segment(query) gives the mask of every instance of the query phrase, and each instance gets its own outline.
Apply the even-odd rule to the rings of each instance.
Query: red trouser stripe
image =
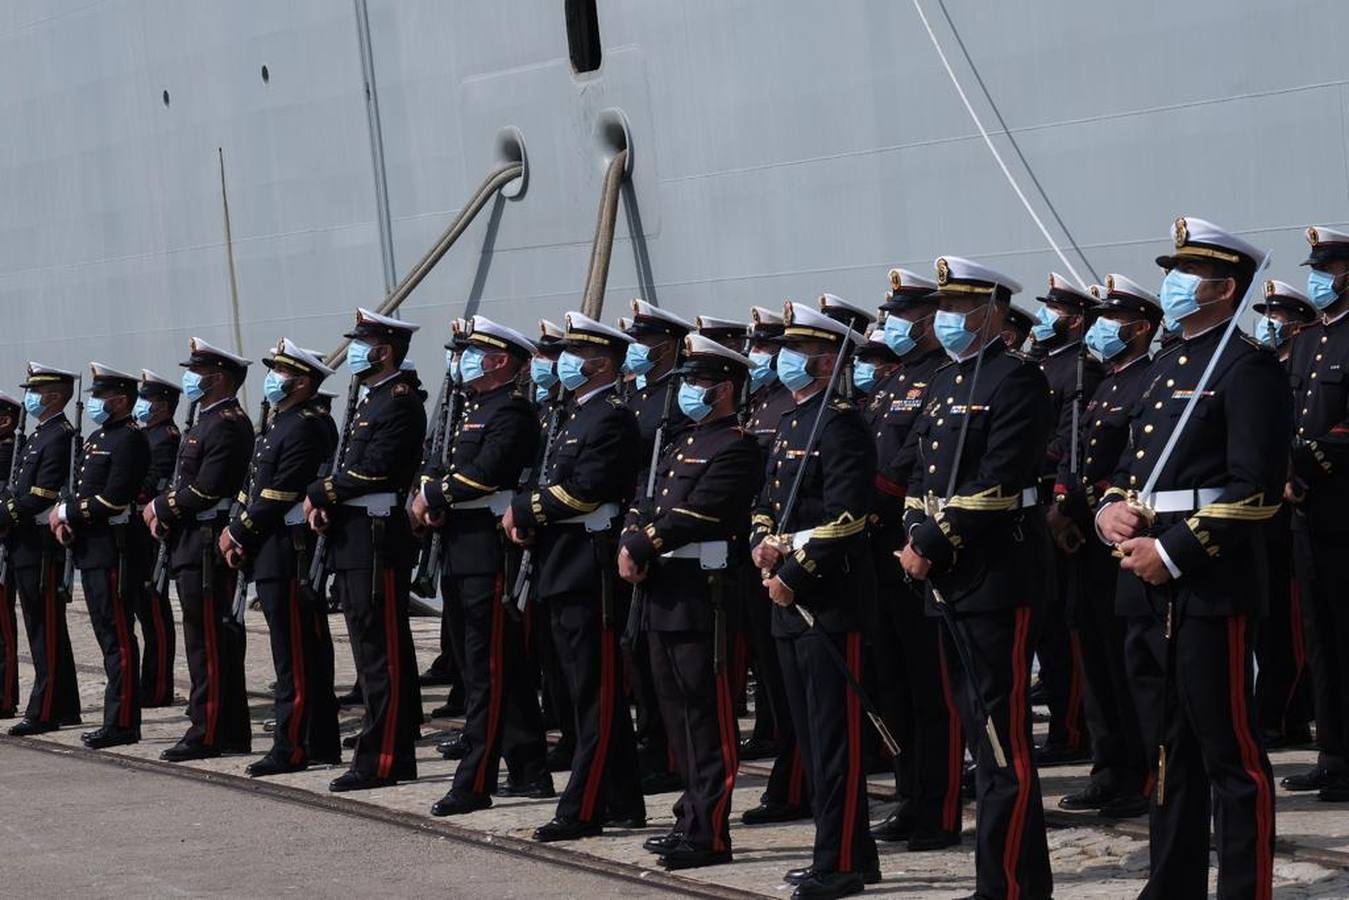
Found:
[[[1290,681],[1289,693],[1286,699],[1281,723],[1284,728],[1288,728],[1288,713],[1296,699],[1302,684],[1304,670],[1306,663],[1306,657],[1302,616],[1300,583],[1294,578],[1290,585],[1290,605],[1292,650],[1294,665],[1293,677]]]
[[[1018,869],[1021,843],[1028,811],[1032,762],[1024,734],[1028,686],[1027,645],[1031,611],[1028,606],[1016,609],[1012,658],[1012,686],[1009,705],[1009,731],[1013,769],[1017,782],[1017,794],[1008,828],[1003,860],[1008,900],[1017,900],[1020,896]]]
[[[205,745],[215,747],[220,706],[221,678],[218,657],[218,643],[217,626],[213,585],[207,583],[203,580],[203,626],[206,650],[207,684]]]
[[[713,830],[713,850],[720,851],[725,849],[725,835],[723,826],[734,789],[738,765],[738,752],[733,705],[728,674],[724,670],[716,676],[716,685],[719,729],[723,766],[723,790],[714,806],[710,823]]]
[[[383,571],[384,591],[384,623],[386,634],[386,650],[388,669],[388,696],[377,777],[388,778],[392,772],[401,692],[400,677],[400,649],[394,572],[387,568]]]
[[[46,619],[45,640],[47,676],[42,705],[42,722],[51,722],[57,682],[59,677],[60,667],[57,657],[56,644],[56,621],[57,609],[55,564],[49,564],[47,583],[44,587],[44,603]]]
[[[613,698],[615,691],[614,652],[612,634],[608,628],[600,628],[601,648],[600,697],[598,731],[596,746],[586,778],[580,813],[581,822],[591,822],[594,816],[594,808],[603,779],[614,711]]]
[[[1074,628],[1069,628],[1070,650],[1070,675],[1068,704],[1065,721],[1069,746],[1078,750],[1082,743],[1083,687],[1082,652],[1079,632]]]
[[[848,755],[839,863],[839,872],[851,872],[853,867],[852,855],[857,814],[857,803],[863,777],[861,759],[860,703],[856,692],[845,684]],[[849,632],[846,637],[847,664],[854,678],[861,680],[861,636],[859,632]]]
[[[131,640],[123,607],[123,600],[115,570],[108,570],[110,596],[121,665],[121,683],[120,687],[121,699],[118,720],[119,727],[132,728],[132,713],[133,691],[137,690],[132,678],[132,656]]]
[[[12,709],[16,707],[17,699],[14,694],[14,689],[17,684],[17,650],[15,629],[10,624],[8,587],[0,584],[0,604],[4,604],[0,611],[0,628],[3,632],[5,647],[4,669],[0,674],[0,680],[4,680],[0,687],[0,709]]]
[[[304,761],[307,752],[303,741],[302,726],[306,712],[307,698],[305,678],[306,661],[302,636],[302,624],[299,606],[299,587],[298,578],[291,578],[289,586],[289,602],[291,667],[294,695],[289,725],[289,736],[292,747],[290,764],[298,765]]]
[[[943,794],[942,828],[948,831],[955,831],[960,829],[961,811],[960,803],[962,784],[964,750],[960,715],[954,700],[943,639],[939,631],[936,636],[943,702],[946,710],[948,724],[947,747],[947,780]]]
[[[1256,900],[1264,900],[1272,896],[1272,827],[1273,813],[1272,788],[1260,763],[1260,752],[1251,732],[1247,709],[1247,696],[1245,680],[1245,643],[1246,621],[1245,616],[1233,616],[1228,618],[1229,690],[1233,727],[1241,755],[1243,768],[1256,787]]]
[[[499,572],[495,579],[491,605],[491,631],[489,643],[489,707],[484,745],[475,775],[473,790],[477,793],[484,793],[489,772],[499,767],[499,762],[493,754],[493,749],[499,737],[504,679],[503,637],[504,625],[504,608],[500,601],[504,585],[504,576]]]
[[[154,696],[156,703],[172,701],[171,671],[168,659],[167,640],[167,630],[161,606],[163,599],[156,590],[151,593],[151,616],[156,636],[156,655],[157,661]]]

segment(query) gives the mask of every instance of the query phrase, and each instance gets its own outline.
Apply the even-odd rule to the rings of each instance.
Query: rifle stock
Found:
[[[444,471],[449,440],[448,436],[459,413],[459,392],[453,387],[451,375],[447,372],[442,382],[437,403],[437,417],[428,454],[423,467],[438,474]],[[422,538],[418,564],[411,587],[412,592],[419,597],[430,598],[435,596],[443,551],[443,536],[440,530],[432,528]]]
[[[170,539],[171,535],[166,531],[163,537],[159,538],[159,547],[152,572],[151,583],[152,590],[160,597],[167,596],[169,585],[170,565],[169,567]],[[183,436],[184,441],[188,433],[194,427],[199,406],[199,401],[192,401],[189,406]],[[171,488],[177,483],[181,469],[183,447],[180,443],[172,475],[167,486]]]
[[[247,606],[247,590],[250,579],[247,570],[241,567],[237,576],[232,608],[232,613],[236,622],[243,624]],[[256,442],[265,437],[270,427],[271,403],[264,398],[260,404]],[[242,494],[251,502],[256,486],[257,469],[255,448],[254,457],[250,463],[247,480]],[[232,520],[245,506],[236,500],[232,507],[230,516]],[[215,548],[209,548],[213,553]]]
[[[330,468],[330,474],[336,473],[341,467],[348,447],[350,435],[354,425],[356,407],[359,399],[360,379],[353,375],[349,386],[343,426],[338,446],[335,450]],[[321,597],[325,595],[326,584],[329,573],[327,538],[326,533],[320,533],[316,541],[313,557],[308,575],[308,587],[314,596]]]
[[[76,411],[75,427],[71,437],[69,468],[65,491],[58,503],[71,503],[77,494],[77,483],[84,454],[83,427],[84,403],[82,399],[82,376],[76,378],[75,387]],[[65,548],[63,567],[59,587],[59,594],[68,603],[73,594],[74,567],[74,541],[72,537]]]
[[[545,441],[539,457],[539,465],[534,469],[540,482],[544,475],[561,426],[562,417],[570,396],[571,392],[564,389],[550,411]],[[512,602],[521,612],[527,604],[533,578],[535,564],[531,547],[526,547],[522,554],[516,579],[511,594],[507,597],[503,598],[503,602]]]

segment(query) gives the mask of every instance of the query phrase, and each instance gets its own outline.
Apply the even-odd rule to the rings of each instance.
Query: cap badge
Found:
[[[888,274],[889,280],[893,290],[896,291],[900,290],[902,286],[902,280],[900,271],[897,269],[891,269]]]
[[[1319,233],[1316,227],[1313,226],[1306,229],[1306,235],[1310,244],[1315,245],[1320,243]]]
[[[948,283],[950,276],[950,270],[948,262],[945,258],[938,258],[936,262],[937,274],[937,278],[939,286],[944,286]]]
[[[1266,297],[1273,297],[1276,290],[1274,280],[1266,280],[1264,286],[1264,292]]]
[[[1188,230],[1186,221],[1184,217],[1178,217],[1175,222],[1174,229],[1174,242],[1177,249],[1184,247],[1188,239]]]

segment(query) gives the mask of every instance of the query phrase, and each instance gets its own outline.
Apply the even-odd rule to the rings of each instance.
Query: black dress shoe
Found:
[[[1062,745],[1052,744],[1045,744],[1036,748],[1034,752],[1034,761],[1037,767],[1050,767],[1090,761],[1091,757],[1089,750],[1085,748],[1074,748]]]
[[[907,842],[907,849],[911,852],[929,852],[959,845],[961,841],[961,835],[959,831],[950,831],[929,825],[915,827]]]
[[[666,834],[649,837],[643,843],[642,847],[650,853],[663,854],[675,848],[684,843],[684,836],[682,832],[674,830]]]
[[[728,849],[719,851],[706,848],[698,848],[686,842],[682,842],[669,849],[658,858],[658,863],[666,869],[671,871],[697,868],[728,863],[732,861],[732,852]]]
[[[335,751],[331,753],[315,754],[311,756],[309,761],[311,765],[340,765],[342,760],[340,751]]]
[[[83,732],[81,735],[81,741],[87,743],[91,738],[95,738],[100,736],[106,732],[108,726],[104,725],[92,730]]]
[[[812,817],[811,811],[807,807],[800,805],[784,804],[769,802],[761,802],[760,804],[744,812],[741,817],[742,823],[746,825],[754,825],[778,823],[808,819]]]
[[[739,750],[739,760],[745,761],[772,758],[778,756],[779,748],[777,742],[769,739],[755,737],[751,736],[740,743]]]
[[[348,708],[362,706],[364,705],[364,699],[362,691],[357,687],[337,697],[337,702],[340,708]]]
[[[539,842],[551,842],[578,839],[602,834],[602,826],[597,822],[586,822],[556,818],[535,830],[532,837]]]
[[[612,812],[607,814],[603,822],[604,826],[625,830],[639,830],[647,827],[647,819],[644,810],[629,812]]]
[[[141,739],[141,731],[137,728],[126,729],[114,727],[108,727],[98,730],[83,742],[87,747],[95,750],[138,743]]]
[[[508,781],[497,789],[497,795],[503,797],[516,797],[538,799],[554,798],[556,794],[551,775],[546,774],[529,782],[518,784]]]
[[[881,841],[892,842],[907,841],[913,833],[914,827],[914,818],[902,804],[881,822],[871,828],[871,835],[873,839]]]
[[[461,760],[467,756],[471,748],[471,744],[461,732],[448,739],[437,744],[435,749],[447,760]]]
[[[813,873],[811,877],[798,883],[792,895],[795,900],[829,900],[862,892],[865,884],[863,877],[858,873]]]
[[[271,776],[306,770],[310,762],[303,762],[297,765],[293,765],[272,755],[268,754],[248,765],[245,770],[246,774],[255,778]]]
[[[798,885],[814,877],[815,873],[814,865],[790,870],[784,874],[783,881],[790,884]],[[881,879],[881,873],[879,867],[858,873],[864,884],[872,884],[879,883]]]
[[[218,748],[210,747],[197,743],[181,741],[179,743],[163,751],[160,756],[162,760],[173,762],[182,762],[220,757],[221,752]]]
[[[641,787],[643,795],[651,795],[676,791],[683,789],[683,782],[678,774],[671,772],[657,772],[642,776]]]
[[[24,718],[8,730],[8,734],[12,736],[26,736],[37,735],[58,730],[60,726],[56,721],[43,722]]]
[[[1312,743],[1312,737],[1310,731],[1304,727],[1286,731],[1279,729],[1262,729],[1260,736],[1260,740],[1263,747],[1268,750],[1299,747],[1306,746]]]
[[[1349,802],[1349,774],[1338,774],[1330,776],[1318,793],[1318,800],[1325,802],[1340,803]]]
[[[571,769],[573,757],[573,748],[563,744],[556,744],[547,753],[545,762],[549,772],[567,772]]]
[[[1102,817],[1110,819],[1120,819],[1135,818],[1148,814],[1150,807],[1150,799],[1139,792],[1126,792],[1115,797],[1100,807],[1099,813]]]
[[[1122,794],[1119,790],[1096,783],[1090,783],[1083,790],[1062,797],[1058,803],[1060,808],[1072,811],[1079,811],[1099,809]]]
[[[453,676],[444,670],[435,667],[431,667],[421,673],[418,678],[420,686],[440,686],[451,685],[453,682]]]
[[[1334,775],[1322,765],[1318,764],[1307,771],[1288,776],[1281,780],[1281,785],[1287,790],[1295,792],[1308,791],[1318,791],[1329,784]]]
[[[330,792],[337,793],[375,789],[392,786],[397,783],[397,779],[392,777],[382,778],[371,776],[354,770],[350,770],[331,782],[329,787]]]
[[[470,793],[456,793],[452,791],[431,806],[431,815],[438,817],[461,815],[490,808],[494,805],[490,796],[486,794]]]

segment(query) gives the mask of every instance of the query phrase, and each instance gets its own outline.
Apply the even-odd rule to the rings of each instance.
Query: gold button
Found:
[[[936,469],[936,465],[930,465],[928,469],[929,473],[935,473]]]
[[[875,433],[877,438],[881,438],[882,436],[882,432],[879,431]]]
[[[1140,449],[1136,454],[1136,458],[1141,459],[1145,457],[1145,450]]]
[[[677,460],[681,460],[684,458],[682,453],[678,453],[676,454],[676,458]]]
[[[1169,388],[1174,387],[1175,383],[1174,379],[1168,379],[1165,386]]]
[[[1321,343],[1323,343],[1323,344],[1328,342],[1328,336],[1323,335],[1321,339]]]
[[[1144,433],[1151,434],[1154,430],[1154,426],[1150,424],[1144,426]]]
[[[1188,362],[1188,358],[1182,355],[1178,359],[1178,364],[1182,366],[1186,365]]]
[[[1161,409],[1163,406],[1163,401],[1159,401],[1155,403],[1154,408],[1157,409]]]
[[[1136,475],[1130,475],[1130,481],[1131,485],[1133,484],[1137,484],[1138,479]]]
[[[952,396],[947,396],[949,397],[945,400],[949,404],[953,404],[955,398]]]
[[[662,496],[668,495],[669,492],[668,488],[664,488],[661,492]]]
[[[691,446],[694,442],[694,437],[689,437],[687,440],[687,444]]]
[[[1093,459],[1090,455],[1085,459],[1088,464],[1092,463]]]
[[[1317,353],[1315,357],[1315,361],[1319,361],[1323,358],[1323,354],[1319,353]]]
[[[1305,428],[1303,427],[1299,427],[1298,432],[1300,435],[1305,433]]]
[[[1096,438],[1092,438],[1089,442],[1089,446],[1094,446],[1098,443]]]
[[[938,449],[939,445],[938,441],[935,440],[931,442],[931,448],[934,450]]]
[[[774,487],[780,487],[780,480],[775,479],[774,482]]]
[[[1095,427],[1100,427],[1102,424],[1102,420],[1099,419],[1095,420]]]
[[[1309,412],[1309,408],[1305,406],[1302,410],[1302,414],[1305,415]]]
[[[940,418],[936,420],[936,425],[941,427],[944,423],[944,419]]]
[[[792,427],[796,427],[798,423],[796,419],[793,419],[791,425]]]
[[[1316,372],[1312,372],[1310,376],[1311,379],[1315,379],[1317,377],[1317,373]]]
[[[957,375],[955,379],[955,384],[959,384],[963,383],[963,375]]]

